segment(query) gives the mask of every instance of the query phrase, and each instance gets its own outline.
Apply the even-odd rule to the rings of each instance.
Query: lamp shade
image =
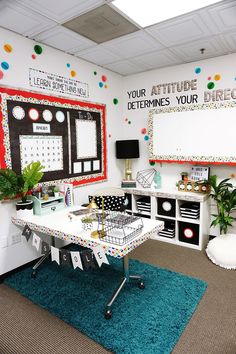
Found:
[[[121,159],[139,158],[139,140],[120,140],[116,141],[116,158]]]

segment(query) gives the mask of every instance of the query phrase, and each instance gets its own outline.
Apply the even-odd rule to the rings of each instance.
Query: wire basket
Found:
[[[143,221],[140,217],[126,214],[119,212],[106,212],[106,216],[104,219],[100,218],[98,220],[98,231],[100,239],[106,242],[121,246],[127,243],[133,239],[141,233],[143,228]]]

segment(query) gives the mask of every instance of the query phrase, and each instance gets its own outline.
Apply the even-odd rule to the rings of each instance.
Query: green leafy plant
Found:
[[[232,225],[236,218],[232,216],[232,212],[236,210],[236,190],[233,186],[229,181],[231,179],[225,179],[218,183],[217,182],[217,175],[210,176],[208,182],[211,187],[211,191],[210,196],[216,203],[217,210],[217,214],[211,214],[214,218],[210,226],[215,226],[219,225],[221,235],[227,233],[228,229]]]
[[[88,216],[86,216],[82,218],[81,221],[83,223],[92,223],[93,222],[93,218]]]
[[[56,186],[53,188],[53,192],[55,193],[59,193],[59,188],[60,187]]]
[[[43,167],[40,162],[32,162],[24,168],[22,174],[18,175],[11,169],[8,168],[4,169],[0,169],[0,200],[7,199],[13,199],[19,196],[24,203],[27,199],[27,195],[38,182],[42,179],[43,175],[42,171]]]

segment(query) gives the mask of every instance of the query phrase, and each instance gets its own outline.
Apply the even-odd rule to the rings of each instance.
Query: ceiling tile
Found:
[[[29,9],[24,8],[12,1],[0,1],[0,25],[5,28],[28,37],[30,37],[37,33],[38,33],[54,26],[55,24],[54,22],[42,16],[36,14]]]
[[[55,27],[48,31],[46,31],[35,37],[34,39],[38,41],[48,45],[64,51],[72,53],[81,50],[85,49],[94,45],[94,42],[91,41],[59,25],[55,26]]]
[[[150,69],[179,64],[184,62],[169,50],[165,49],[160,51],[156,51],[139,56],[132,59],[136,64],[146,66],[146,68]]]
[[[228,45],[230,53],[231,52],[236,52],[236,30],[235,32],[229,33],[228,33],[221,35],[221,37],[224,41],[224,43],[226,43]]]
[[[104,43],[102,46],[121,56],[124,58],[129,58],[137,56],[147,52],[150,52],[156,49],[161,49],[164,47],[159,42],[155,40],[148,34],[142,30],[141,30],[132,34],[124,36],[114,40]]]
[[[221,39],[217,37],[210,37],[212,38],[203,39],[178,46],[174,47],[171,48],[172,52],[176,54],[181,58],[182,58],[184,62],[188,62],[192,61],[201,60],[212,57],[226,54],[228,53],[228,49],[227,47]],[[206,49],[202,55],[200,50],[202,48]]]
[[[125,76],[141,72],[143,71],[143,67],[139,66],[131,61],[129,60],[123,60],[121,61],[105,65],[103,66],[106,68],[110,70]]]
[[[93,63],[95,63],[99,65],[103,65],[106,64],[120,60],[120,57],[117,55],[112,53],[100,45],[96,45],[91,48],[88,49],[80,52],[74,53],[74,55],[81,58]]]
[[[208,12],[211,18],[215,23],[215,24],[220,32],[222,32],[232,30],[236,30],[236,1],[234,0],[232,1],[223,1],[218,4],[219,5],[209,9]]]
[[[148,33],[152,35],[155,39],[159,40],[161,43],[167,47],[170,47],[174,45],[180,44],[209,36],[211,33],[208,27],[202,20],[198,13],[190,14],[179,17],[176,19],[169,20],[162,23],[151,26],[145,29]]]
[[[60,23],[64,22],[70,19],[79,15],[105,3],[105,0],[68,0],[64,1],[52,0],[16,0],[21,4],[39,13]]]

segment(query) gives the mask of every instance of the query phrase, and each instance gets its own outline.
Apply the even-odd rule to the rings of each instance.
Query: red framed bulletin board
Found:
[[[17,173],[21,173],[24,167],[32,161],[40,161],[44,168],[44,176],[42,181],[48,184],[58,182],[70,182],[76,186],[106,180],[107,176],[106,133],[106,105],[41,94],[29,91],[18,90],[4,87],[0,87],[0,168],[11,168]]]

